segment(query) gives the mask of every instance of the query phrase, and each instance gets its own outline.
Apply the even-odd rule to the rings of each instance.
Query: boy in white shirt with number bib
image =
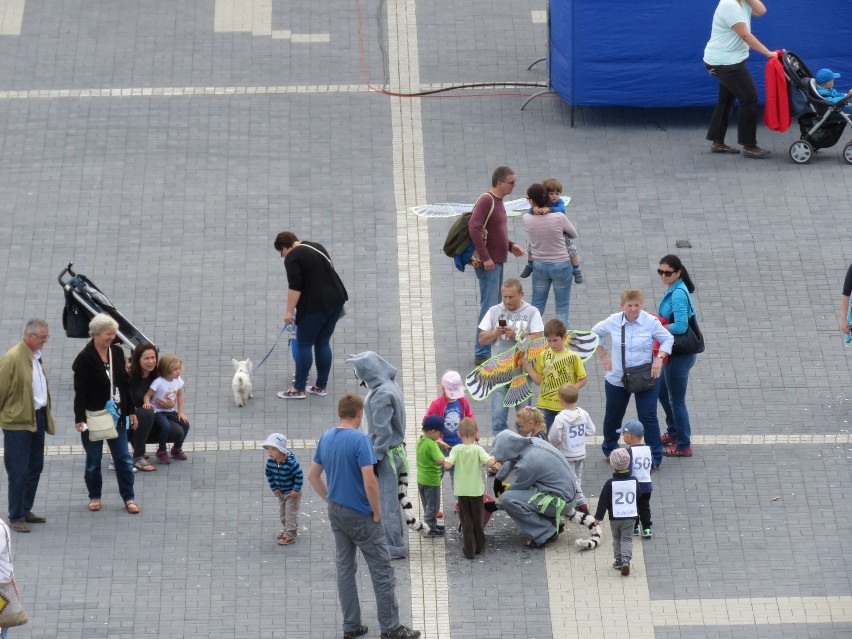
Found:
[[[609,462],[614,471],[613,477],[608,480],[601,491],[595,518],[595,525],[599,525],[608,510],[613,541],[614,562],[612,567],[621,571],[622,576],[629,576],[632,557],[632,532],[637,514],[637,501],[638,483],[630,473],[631,457],[627,449],[619,448],[612,451],[609,457]]]
[[[638,482],[638,495],[637,502],[638,516],[634,528],[633,535],[640,535],[644,538],[649,539],[653,537],[650,502],[653,486],[651,478],[652,458],[650,447],[644,444],[644,426],[639,420],[631,420],[615,432],[621,433],[631,457],[632,474]]]
[[[579,505],[575,508],[582,512],[588,512],[585,498],[582,493],[581,483],[586,455],[586,448],[585,435],[595,435],[595,426],[587,412],[583,409],[576,406],[579,395],[578,389],[573,384],[564,384],[558,390],[558,399],[562,409],[557,415],[548,435],[548,441],[562,453],[573,470],[577,478],[579,488],[578,499]]]

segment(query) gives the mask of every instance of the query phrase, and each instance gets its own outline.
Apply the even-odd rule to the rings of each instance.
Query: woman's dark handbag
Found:
[[[622,368],[623,372],[622,381],[625,390],[630,393],[640,393],[654,388],[657,382],[656,378],[652,377],[651,372],[652,363],[649,363],[631,367],[626,367],[625,354],[625,328],[622,323],[621,332],[621,348]]]
[[[671,355],[676,356],[702,353],[705,349],[705,344],[704,339],[694,315],[689,318],[689,324],[686,333],[678,335],[674,335],[674,342]]]
[[[631,393],[640,393],[652,389],[657,384],[657,379],[652,377],[651,372],[652,363],[649,363],[624,369],[624,373],[622,379],[625,390]]]

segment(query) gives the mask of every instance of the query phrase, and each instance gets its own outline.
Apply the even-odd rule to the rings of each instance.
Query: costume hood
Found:
[[[374,389],[383,383],[394,379],[398,370],[376,353],[372,351],[367,351],[357,354],[352,355],[345,360],[353,365],[355,373],[359,380],[365,382],[368,388]]]

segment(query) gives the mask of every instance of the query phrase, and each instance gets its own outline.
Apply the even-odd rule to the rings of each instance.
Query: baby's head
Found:
[[[429,415],[424,418],[422,425],[422,430],[423,436],[429,439],[436,440],[440,439],[443,431],[444,424],[444,420],[442,417],[435,415]]]
[[[819,86],[828,89],[833,88],[835,80],[840,78],[842,74],[836,73],[827,68],[822,68],[816,73],[815,78],[816,81]]]
[[[268,457],[277,463],[282,463],[287,457],[289,453],[287,448],[288,442],[286,436],[280,433],[274,433],[269,435],[264,443],[263,448],[268,452]]]
[[[643,440],[645,430],[643,424],[637,420],[630,420],[622,428],[617,430],[616,433],[621,433],[626,444],[631,446],[641,444]]]
[[[548,198],[549,204],[556,204],[559,200],[562,194],[563,188],[560,182],[553,178],[548,178],[542,182],[542,183],[546,190]]]
[[[574,408],[578,400],[579,393],[576,387],[572,384],[563,384],[558,390],[559,401],[562,408],[565,409]]]
[[[541,411],[534,407],[527,406],[516,412],[516,426],[519,434],[526,437],[532,436],[546,428],[544,417]]]

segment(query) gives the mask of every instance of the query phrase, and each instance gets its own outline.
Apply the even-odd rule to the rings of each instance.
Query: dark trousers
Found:
[[[332,350],[329,344],[337,323],[343,312],[343,305],[330,310],[313,312],[299,317],[296,332],[297,345],[294,355],[296,362],[295,380],[293,387],[298,390],[304,391],[307,384],[307,379],[315,357],[316,369],[317,373],[315,383],[317,387],[325,389],[328,385],[328,380],[332,364]]]
[[[646,493],[639,493],[637,500],[638,517],[636,521],[641,525],[641,529],[651,528],[652,524],[650,502],[652,492],[648,492]]]
[[[136,412],[138,428],[129,432],[133,449],[133,461],[135,462],[144,457],[146,450],[146,444],[158,442],[158,434],[154,428],[154,414],[153,410],[137,407]],[[169,421],[170,429],[167,439],[167,443],[171,443],[181,449],[189,428],[184,428],[182,424]]]
[[[124,424],[120,424],[116,427],[118,437],[106,441],[113,458],[116,468],[115,472],[120,495],[125,502],[134,499],[134,477],[128,447],[128,430]],[[101,464],[104,441],[90,441],[88,431],[83,431],[81,435],[82,444],[86,454],[85,470],[84,477],[88,492],[89,499],[100,499],[102,495],[102,479]]]
[[[663,456],[663,449],[657,414],[657,408],[659,389],[658,383],[652,389],[642,392],[633,394],[635,400],[637,415],[645,430],[645,442],[651,449],[653,466],[659,466]],[[602,446],[603,453],[608,458],[610,453],[619,446],[619,434],[615,431],[620,428],[630,400],[631,394],[622,387],[614,385],[605,380],[605,393],[606,401],[604,423],[604,440]]]
[[[484,550],[486,541],[484,533],[483,518],[484,510],[482,496],[462,496],[457,498],[459,505],[459,512],[463,541],[463,555],[469,559],[473,559],[475,555],[480,553]]]
[[[172,431],[176,426],[181,432],[180,441],[174,444],[175,448],[180,449],[189,431],[190,427],[189,422],[181,422],[176,411],[167,411],[165,412],[155,412],[154,417],[155,429],[157,434],[158,450],[163,451],[167,449],[167,443],[171,440]]]
[[[44,409],[36,412],[36,431],[18,430],[4,430],[4,463],[8,478],[8,488],[9,520],[21,520],[32,509],[44,463],[44,450],[46,426],[47,422]]]
[[[756,145],[756,136],[758,112],[758,93],[753,80],[744,62],[732,65],[705,65],[710,73],[719,83],[719,91],[718,100],[713,113],[706,138],[710,141],[724,143],[730,117],[735,100],[739,100],[740,104],[738,115],[738,143],[745,146]]]

